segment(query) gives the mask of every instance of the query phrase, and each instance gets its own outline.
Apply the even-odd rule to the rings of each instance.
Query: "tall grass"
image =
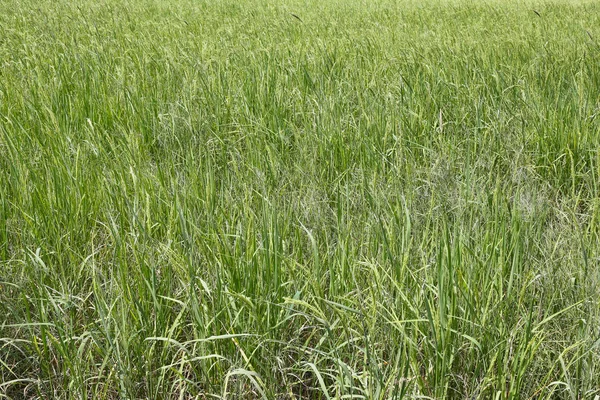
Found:
[[[283,2],[162,0],[46,1],[4,0],[0,12],[0,398],[85,399],[265,398],[270,399],[556,399],[597,399],[600,394],[599,180],[600,176],[600,5],[590,1],[347,1],[287,0]]]

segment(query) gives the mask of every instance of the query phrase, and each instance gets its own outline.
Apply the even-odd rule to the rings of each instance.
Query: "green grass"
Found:
[[[221,1],[187,0],[5,0],[0,3],[0,398],[83,399],[416,399],[598,399],[600,395],[600,4],[592,1],[348,0]]]

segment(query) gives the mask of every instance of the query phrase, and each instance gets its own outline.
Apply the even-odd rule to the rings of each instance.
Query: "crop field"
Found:
[[[0,399],[391,399],[600,399],[600,2],[576,0],[280,0],[1,0],[0,5]]]

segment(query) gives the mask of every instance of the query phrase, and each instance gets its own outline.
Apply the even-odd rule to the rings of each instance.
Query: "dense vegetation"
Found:
[[[0,4],[0,398],[87,399],[185,399],[189,398],[350,399],[454,398],[459,399],[597,399],[600,394],[600,152],[600,3],[589,1],[501,1],[285,0],[280,2],[179,0],[3,0]]]

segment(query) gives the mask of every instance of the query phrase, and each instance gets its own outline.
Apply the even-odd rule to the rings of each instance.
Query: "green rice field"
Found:
[[[600,0],[1,0],[0,5],[0,399],[271,399],[275,400],[526,399],[600,400]]]

